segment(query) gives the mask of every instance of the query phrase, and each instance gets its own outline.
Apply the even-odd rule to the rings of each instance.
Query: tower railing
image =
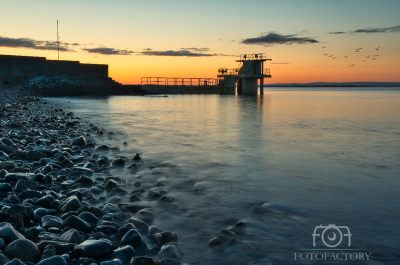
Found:
[[[257,54],[241,54],[240,56],[240,60],[262,60],[267,59],[267,55],[264,53],[261,53]]]
[[[222,68],[218,69],[218,75],[227,75],[225,76],[231,75],[236,76],[234,75],[243,74],[252,74],[252,72],[250,68],[246,68],[242,67],[241,68],[237,68],[233,69]],[[270,69],[268,68],[266,68],[262,74],[265,75],[270,75]],[[253,72],[254,74],[254,69]]]

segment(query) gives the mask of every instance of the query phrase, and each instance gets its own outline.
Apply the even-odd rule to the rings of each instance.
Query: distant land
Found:
[[[264,87],[400,87],[400,82],[343,82],[339,83],[333,82],[315,82],[311,83],[287,83],[269,84],[265,84]]]

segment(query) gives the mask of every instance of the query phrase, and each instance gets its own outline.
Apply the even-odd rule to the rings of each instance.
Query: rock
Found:
[[[39,151],[29,151],[25,157],[25,159],[33,161],[38,161],[42,158],[47,158],[47,156],[43,153]]]
[[[149,257],[136,257],[132,258],[132,259],[130,263],[130,265],[156,265],[155,261],[151,258]]]
[[[55,201],[54,200],[54,197],[51,195],[47,195],[45,196],[44,196],[38,199],[36,202],[37,205],[40,205],[47,208],[50,207],[51,202]]]
[[[64,221],[62,225],[64,228],[68,226],[78,230],[86,233],[90,232],[91,228],[91,225],[87,222],[81,219],[74,215],[73,215],[64,220]]]
[[[120,186],[115,180],[109,179],[111,180],[108,180],[105,186],[105,189],[112,189],[116,187],[120,187]]]
[[[122,211],[116,206],[110,203],[107,203],[103,208],[104,211],[107,211],[111,213],[120,212]]]
[[[90,177],[83,175],[81,175],[79,179],[80,184],[86,187],[90,187],[94,185],[95,182]]]
[[[118,236],[121,238],[129,231],[132,229],[136,229],[136,228],[133,224],[129,223],[127,224],[126,224],[122,226],[118,229]]]
[[[78,245],[74,247],[74,253],[79,257],[88,257],[96,259],[98,259],[102,257],[107,255],[111,249],[111,243],[109,240],[101,239],[99,240],[87,240]]]
[[[157,233],[161,233],[164,231],[158,227],[154,226],[150,226],[149,229],[148,236],[150,237]]]
[[[0,192],[5,192],[12,191],[12,186],[8,183],[0,183]]]
[[[219,245],[223,243],[218,237],[215,237],[209,241],[208,244],[210,246],[214,246]]]
[[[67,263],[65,259],[61,256],[57,255],[43,260],[36,264],[37,265],[67,265]]]
[[[8,182],[17,182],[21,179],[26,180],[34,179],[35,178],[35,174],[29,173],[10,173],[6,175],[5,176],[5,181]]]
[[[78,217],[83,220],[89,223],[90,224],[97,224],[97,223],[99,220],[96,216],[89,212],[84,212],[82,213],[78,216]]]
[[[16,213],[20,213],[24,217],[24,221],[27,222],[28,222],[33,219],[34,215],[34,213],[32,207],[23,205],[17,205],[13,204],[6,212],[13,214]]]
[[[221,229],[215,236],[220,239],[222,240],[220,241],[226,242],[233,241],[235,240],[237,236],[234,232],[226,230],[227,229]]]
[[[19,195],[19,197],[23,199],[32,198],[39,198],[43,196],[43,194],[41,192],[33,190],[26,190],[22,192]]]
[[[157,256],[157,259],[160,260],[168,258],[180,260],[182,255],[181,251],[180,251],[176,245],[166,245],[161,248],[161,250]]]
[[[129,201],[133,201],[132,202],[136,201],[140,201],[140,198],[136,195],[135,194],[133,195],[129,198]]]
[[[0,151],[0,161],[6,161],[10,159],[8,155],[2,151]]]
[[[130,260],[135,256],[135,251],[132,246],[128,245],[127,245],[114,250],[114,252],[109,256],[113,259],[117,259],[121,260],[123,264],[129,264]]]
[[[101,167],[105,166],[109,166],[110,165],[110,161],[108,157],[104,156],[100,156],[97,161],[98,165]]]
[[[10,261],[4,254],[0,254],[0,265],[3,265]]]
[[[56,255],[56,248],[52,245],[47,245],[44,250],[42,255],[41,260],[44,260],[52,257]]]
[[[4,253],[7,257],[12,259],[17,258],[24,262],[31,262],[35,263],[39,261],[41,257],[41,253],[39,249],[36,244],[31,241],[27,239],[17,239],[11,243],[5,248]]]
[[[37,245],[41,251],[44,251],[45,247],[50,244],[54,246],[56,249],[57,256],[58,255],[63,254],[69,251],[72,251],[76,244],[72,243],[67,243],[58,241],[44,240],[37,244]]]
[[[50,215],[46,215],[41,218],[42,227],[47,230],[48,228],[53,227],[62,228],[63,226],[63,222],[62,218],[55,216]]]
[[[178,240],[176,233],[170,232],[159,232],[161,233],[156,233],[151,236],[151,238],[154,244],[160,247],[170,244],[175,244],[179,241]]]
[[[150,211],[143,209],[136,213],[135,217],[147,223],[147,224],[151,224],[154,220],[154,214]]]
[[[84,241],[83,240],[80,234],[77,230],[73,229],[71,229],[61,235],[58,240],[69,243],[74,243],[79,244]]]
[[[26,263],[22,262],[20,259],[16,258],[5,264],[6,265],[26,265]]]
[[[77,196],[74,195],[69,197],[61,204],[60,208],[62,213],[65,213],[71,211],[75,211],[81,208],[81,204]]]
[[[125,162],[124,160],[120,158],[115,158],[117,159],[112,160],[112,165],[116,167],[123,167],[125,166]]]
[[[0,144],[0,151],[1,151],[9,155],[9,154],[13,153],[16,149],[14,147],[3,144]]]
[[[24,239],[24,238],[11,224],[3,222],[4,223],[0,223],[0,237],[4,239],[6,242],[7,243],[12,242],[19,239]]]
[[[98,150],[107,150],[110,148],[106,145],[100,145],[95,149]]]
[[[145,243],[144,243],[140,234],[137,230],[133,229],[129,230],[124,236],[121,241],[121,245],[131,245],[134,249],[137,255],[139,256],[143,256],[147,255],[148,249]]]
[[[119,259],[112,259],[114,260],[109,260],[100,262],[100,265],[123,265],[124,263]],[[124,264],[129,264],[129,261],[126,263]]]
[[[6,170],[5,169],[1,169],[0,172],[0,178],[5,178],[6,175],[10,173]]]
[[[31,227],[27,229],[23,234],[23,235],[25,238],[30,240],[34,242],[36,241],[40,233],[38,229],[35,227]]]
[[[233,232],[238,235],[242,235],[246,234],[246,226],[243,222],[239,222],[227,230]]]
[[[140,160],[141,158],[138,152],[133,159],[134,160]]]
[[[147,224],[141,220],[140,220],[136,218],[131,218],[124,222],[126,223],[130,223],[134,225],[141,234],[146,235],[148,234],[149,230],[149,228]]]
[[[71,176],[79,176],[81,175],[92,176],[94,172],[91,169],[82,167],[75,167],[71,170],[70,175]]]
[[[86,138],[82,136],[76,138],[72,141],[71,146],[78,146],[83,147],[81,146],[86,146],[87,144]]]

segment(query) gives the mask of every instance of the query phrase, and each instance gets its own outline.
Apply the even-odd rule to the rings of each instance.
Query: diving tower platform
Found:
[[[154,94],[220,94],[257,95],[258,93],[258,84],[260,87],[260,94],[263,95],[264,78],[271,78],[270,69],[264,69],[264,62],[270,61],[264,53],[257,54],[242,54],[236,62],[240,62],[238,68],[231,69],[225,68],[219,68],[218,71],[217,79],[211,78],[182,78],[160,77],[141,77],[141,87],[148,92]]]

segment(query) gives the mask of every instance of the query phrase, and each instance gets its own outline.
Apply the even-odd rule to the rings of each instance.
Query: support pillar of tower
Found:
[[[260,81],[260,95],[263,95],[264,93],[264,78],[261,78]]]

